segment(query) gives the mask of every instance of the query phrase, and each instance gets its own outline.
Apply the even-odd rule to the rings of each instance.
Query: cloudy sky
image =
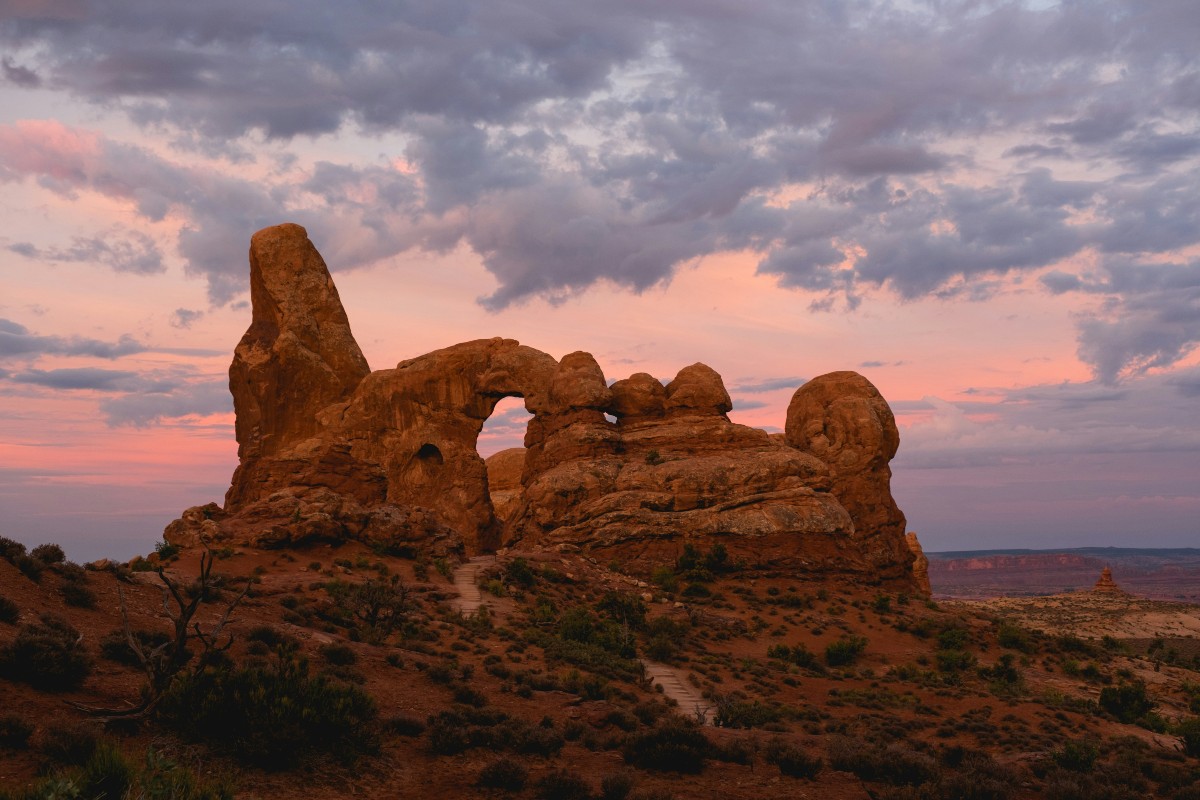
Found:
[[[724,375],[739,422],[779,430],[791,392],[806,379],[837,368],[862,371],[891,401],[903,429],[893,488],[928,550],[1101,545],[1200,546],[1200,7],[1194,1],[778,0],[412,0],[408,2],[236,0],[0,0],[0,533],[28,542],[60,541],[76,559],[145,552],[182,508],[221,498],[237,458],[225,374],[232,348],[249,322],[246,246],[254,230],[286,220],[304,224],[333,270],[357,336],[374,369],[459,341],[503,334],[558,356],[581,348],[594,353],[610,380],[645,371],[665,379],[698,360]],[[511,402],[499,408],[479,445],[485,453],[521,439],[524,413]]]

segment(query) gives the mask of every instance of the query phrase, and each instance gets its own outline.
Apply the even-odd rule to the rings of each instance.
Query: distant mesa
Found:
[[[509,339],[497,338],[461,343],[373,372],[367,366],[324,261],[299,225],[283,224],[256,232],[250,246],[252,322],[236,348],[230,370],[240,460],[223,504],[191,508],[165,529],[166,541],[187,546],[206,540],[275,548],[307,540],[356,540],[393,550],[447,555],[484,553],[510,545],[576,551],[641,572],[672,562],[687,542],[703,549],[722,542],[730,556],[754,567],[815,575],[851,575],[870,582],[929,593],[919,543],[906,541],[904,516],[891,497],[889,464],[900,442],[892,411],[873,385],[856,372],[829,372],[802,385],[791,400],[782,437],[729,421],[730,399],[720,375],[702,363],[684,367],[666,386],[644,372],[610,384],[592,355],[579,351],[558,359]],[[504,397],[520,397],[531,415],[523,447],[498,454],[485,463],[475,448],[483,424]]]

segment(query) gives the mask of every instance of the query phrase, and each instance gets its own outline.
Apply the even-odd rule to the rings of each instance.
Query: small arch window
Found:
[[[425,443],[418,450],[416,456],[420,461],[430,464],[442,465],[444,462],[443,456],[439,448],[435,445],[431,443]]]

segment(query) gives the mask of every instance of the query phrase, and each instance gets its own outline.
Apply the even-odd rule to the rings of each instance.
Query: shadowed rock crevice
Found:
[[[732,557],[759,567],[818,574],[845,573],[911,587],[913,555],[904,538],[905,521],[890,495],[890,467],[899,439],[891,409],[868,380],[852,372],[830,373],[801,386],[789,407],[784,437],[730,422],[731,402],[720,375],[702,363],[685,367],[666,385],[643,372],[610,385],[594,357],[582,351],[558,359],[512,340],[497,338],[462,343],[398,363],[394,368],[369,372],[325,264],[300,225],[282,225],[254,234],[250,257],[253,317],[230,366],[240,460],[223,507],[192,508],[166,529],[167,540],[187,545],[202,538],[276,547],[306,539],[354,539],[391,549],[445,554],[490,552],[505,543],[585,551],[640,572],[673,561],[686,542],[704,548],[721,541]],[[481,429],[501,398],[520,397],[530,415],[524,447],[496,454],[486,464],[475,449]]]

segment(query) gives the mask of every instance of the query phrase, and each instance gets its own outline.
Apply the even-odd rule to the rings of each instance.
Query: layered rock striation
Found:
[[[459,344],[371,373],[361,353],[326,266],[300,225],[280,225],[254,234],[250,254],[253,318],[229,368],[240,460],[223,506],[194,507],[166,528],[167,541],[232,540],[260,546],[279,546],[308,539],[354,539],[395,549],[482,553],[506,544],[577,549],[642,570],[673,561],[686,542],[704,548],[721,541],[731,555],[753,565],[821,574],[848,573],[913,587],[913,554],[904,540],[905,520],[890,494],[890,467],[899,439],[891,409],[868,380],[853,372],[837,372],[811,380],[797,391],[789,407],[785,435],[772,435],[728,420],[732,404],[719,374],[703,364],[688,365],[666,385],[642,372],[610,385],[591,354],[575,352],[559,359],[501,337]],[[523,448],[497,454],[485,464],[474,447],[481,428],[501,398],[520,396],[531,416]]]

